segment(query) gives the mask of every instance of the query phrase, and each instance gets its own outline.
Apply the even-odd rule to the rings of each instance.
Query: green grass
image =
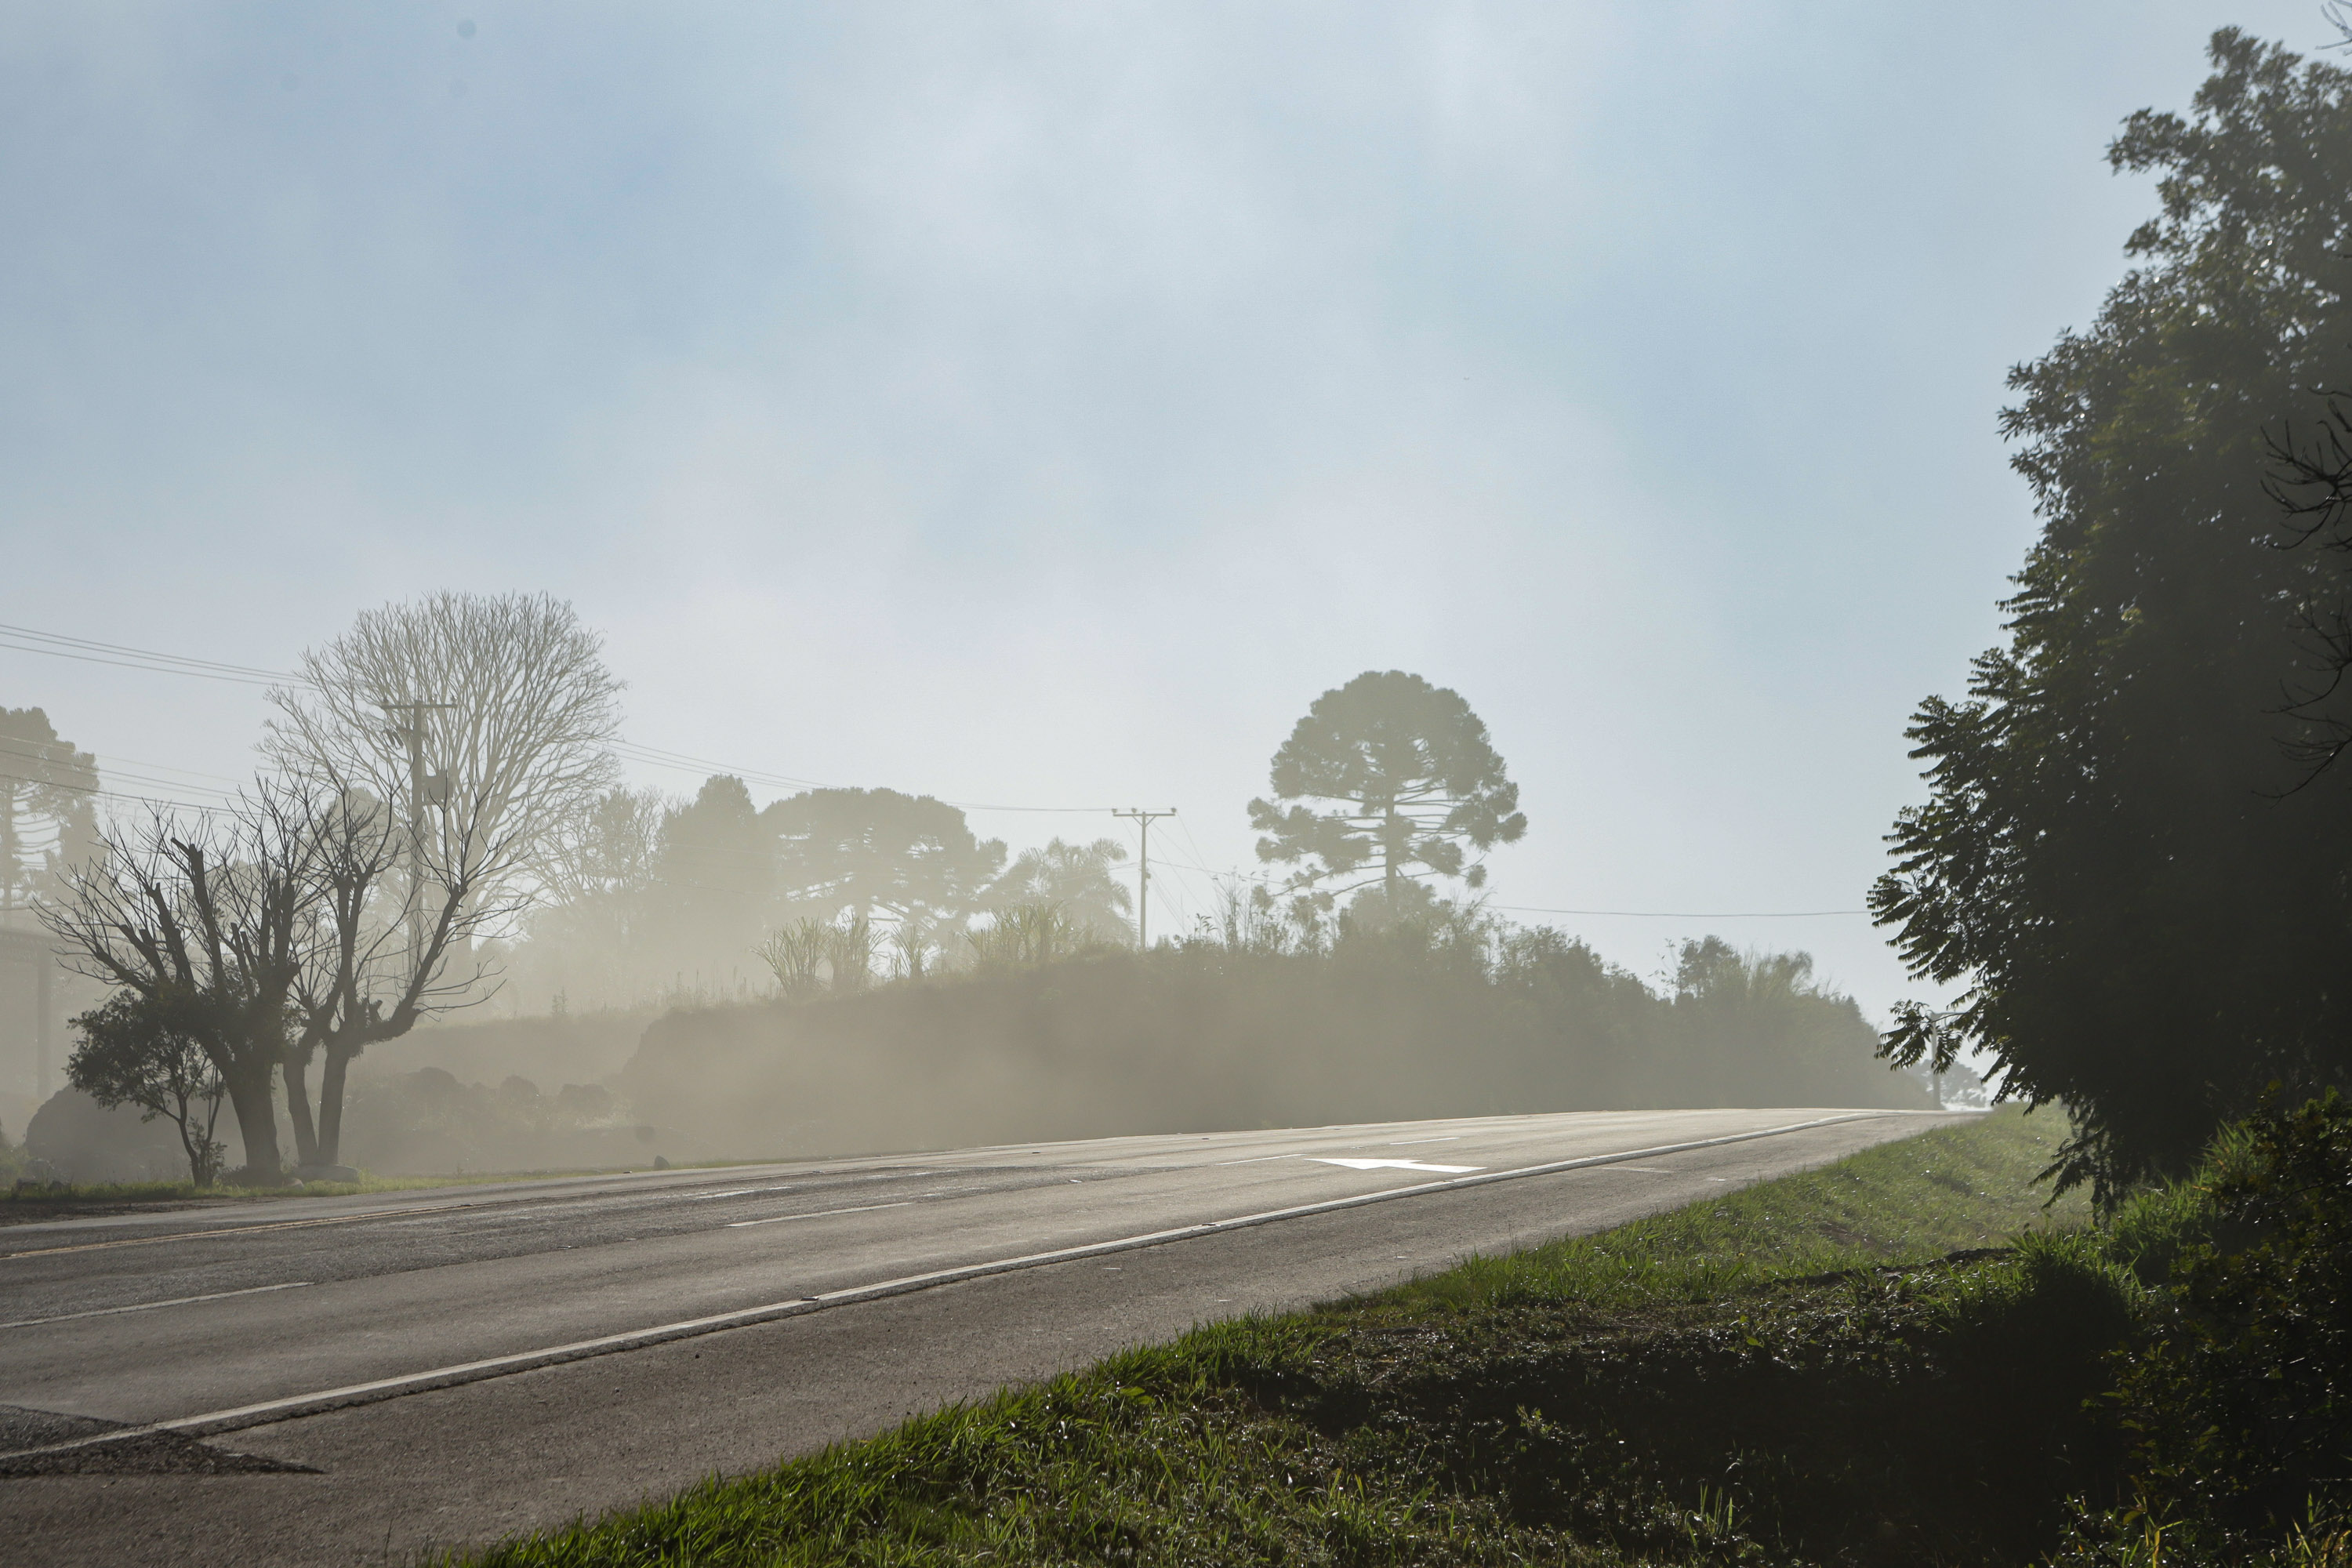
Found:
[[[1708,1300],[1773,1280],[1879,1265],[1917,1265],[1959,1251],[2000,1247],[2028,1228],[2070,1227],[2088,1222],[2090,1206],[2079,1191],[2052,1205],[2035,1178],[2053,1163],[2066,1129],[2053,1111],[2034,1117],[2006,1108],[1965,1129],[1877,1147],[1835,1163],[1593,1236],[1508,1254],[1479,1258],[1390,1292],[1389,1302],[1471,1306],[1554,1300],[1603,1302]]]
[[[1311,1311],[1222,1322],[1052,1381],[945,1411],[743,1478],[706,1481],[674,1499],[451,1560],[488,1568],[713,1564],[1386,1563],[2024,1561],[2061,1530],[2068,1484],[2095,1478],[2100,1457],[2079,1429],[2086,1377],[2132,1286],[2083,1258],[2032,1182],[2064,1130],[2052,1118],[2001,1112],[1618,1230],[1495,1258]],[[1947,1259],[2032,1231],[2034,1241],[1995,1260]],[[1977,1440],[1990,1457],[1981,1465],[1953,1464],[1953,1447]],[[1986,1349],[2014,1341],[2039,1348],[2005,1363]]]

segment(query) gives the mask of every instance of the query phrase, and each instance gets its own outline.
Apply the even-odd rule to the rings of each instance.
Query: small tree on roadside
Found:
[[[79,1040],[66,1068],[68,1082],[105,1108],[137,1105],[144,1121],[163,1117],[173,1123],[188,1160],[192,1182],[198,1187],[211,1186],[221,1173],[226,1148],[214,1135],[227,1087],[207,1042],[219,1034],[221,1022],[206,997],[169,987],[148,995],[126,989],[71,1021]]]
[[[1517,793],[1478,717],[1459,695],[1410,673],[1369,671],[1318,698],[1272,760],[1273,799],[1252,800],[1249,810],[1261,861],[1296,866],[1289,887],[1323,910],[1338,896],[1377,886],[1388,907],[1399,906],[1412,880],[1433,875],[1459,879],[1473,889],[1484,886],[1485,868],[1466,855],[1520,839],[1528,823],[1517,808]]]

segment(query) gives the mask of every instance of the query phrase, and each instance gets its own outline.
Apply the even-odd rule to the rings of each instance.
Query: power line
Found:
[[[107,768],[91,770],[101,779],[123,780],[169,788],[189,788],[204,794],[227,797],[236,792],[194,783],[185,779],[162,777],[131,769]],[[41,750],[26,748],[0,736],[0,760],[20,763],[55,760]],[[9,774],[5,776],[44,786],[71,789],[83,788],[59,780]],[[110,793],[101,786],[96,793]]]
[[[0,771],[0,780],[58,788],[106,799],[130,801],[147,805],[171,806],[200,812],[218,812],[222,807],[223,802],[202,803],[131,794],[100,787],[96,788],[38,779]]]
[[[1722,920],[1739,919],[1802,919],[1868,915],[1871,911],[1865,909],[1770,911],[1675,911],[1567,909],[1495,904],[1491,907],[1514,912],[1531,912],[1600,917]]]
[[[181,656],[0,623],[0,647],[118,667],[179,674],[253,686],[307,684],[301,677],[261,668]]]
[[[263,688],[310,685],[307,678],[293,673],[172,654],[0,623],[0,648],[160,673],[172,673]],[[686,772],[707,770],[775,787],[798,789],[840,787],[812,779],[736,766],[728,763],[624,741],[611,746],[615,754],[644,764]],[[1114,807],[1014,805],[933,797],[966,811],[1076,815],[1108,815]]]
[[[250,666],[192,658],[0,623],[0,647],[112,666],[260,686],[309,685],[302,676]],[[612,751],[629,761],[680,771],[706,769],[777,788],[838,788],[820,781],[731,765],[722,762],[624,741],[614,743]],[[1496,905],[1490,906],[1506,911],[1604,918],[1727,920],[1842,918],[1866,915],[1871,911],[1858,909],[1771,911],[1673,911]],[[933,797],[965,811],[1060,815],[1124,815],[1113,807],[1012,805]],[[81,791],[101,796],[204,810],[210,806],[100,789]],[[1165,865],[1200,872],[1213,879],[1227,874],[1263,885],[1273,879],[1238,872],[1219,873],[1204,866],[1162,858]],[[226,796],[229,791],[117,772],[116,776]],[[1179,820],[1196,856],[1202,853],[1188,826]],[[139,763],[168,772],[194,773],[164,764]],[[0,773],[26,783],[39,782]]]

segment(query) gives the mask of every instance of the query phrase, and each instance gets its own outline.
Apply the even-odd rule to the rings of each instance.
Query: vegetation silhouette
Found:
[[[1403,906],[1407,882],[1431,876],[1459,879],[1473,889],[1485,885],[1485,868],[1465,860],[1465,847],[1482,851],[1523,837],[1528,822],[1517,809],[1517,793],[1482,722],[1458,694],[1402,671],[1368,671],[1318,698],[1275,755],[1271,768],[1272,799],[1253,799],[1248,808],[1261,861],[1296,866],[1288,889],[1319,910],[1329,910],[1338,897],[1376,885],[1390,909]],[[1337,804],[1339,810],[1316,810],[1311,801]]]
[[[2043,523],[2008,604],[2010,642],[1977,659],[1965,699],[1924,702],[1909,731],[1931,786],[1927,805],[1903,811],[1889,839],[1895,862],[1870,901],[1915,974],[1959,992],[1955,1006],[1905,1003],[1885,1047],[1895,1061],[1945,1066],[1968,1050],[1989,1056],[2000,1095],[2064,1105],[2078,1129],[2055,1168],[2063,1186],[2087,1181],[2105,1201],[2155,1174],[2185,1170],[2221,1122],[2250,1111],[2273,1082],[2299,1093],[2344,1081],[2352,1063],[2352,992],[2340,983],[2352,925],[2352,816],[2335,773],[2312,782],[2308,758],[2343,716],[2312,627],[2341,624],[2346,582],[2328,552],[2286,549],[2297,531],[2277,501],[2274,447],[2342,374],[2352,314],[2342,236],[2352,174],[2352,73],[2222,30],[2191,119],[2146,110],[2132,116],[2108,154],[2116,169],[2158,173],[2164,211],[2130,237],[2135,267],[2090,327],[2011,374],[2020,400],[2002,416]]]

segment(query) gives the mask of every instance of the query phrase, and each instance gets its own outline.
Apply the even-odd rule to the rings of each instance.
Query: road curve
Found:
[[[1939,1116],[1826,1109],[1564,1114],[1034,1144],[930,1154],[534,1182],[69,1221],[0,1229],[0,1563],[376,1561],[551,1524],[885,1426],[906,1414],[1066,1367],[1205,1319],[1365,1289],[1479,1252],[1617,1223],[1937,1125]]]

